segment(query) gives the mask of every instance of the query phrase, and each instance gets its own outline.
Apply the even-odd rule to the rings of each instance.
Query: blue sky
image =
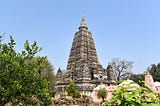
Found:
[[[0,34],[5,33],[4,42],[8,40],[9,36],[12,35],[16,42],[16,50],[18,51],[22,50],[25,40],[29,40],[30,43],[37,41],[39,46],[43,47],[43,50],[37,55],[47,56],[50,61],[55,67],[55,71],[60,67],[65,70],[67,63],[72,42],[75,33],[78,29],[82,16],[84,16],[88,27],[91,32],[94,39],[95,44],[99,60],[105,69],[108,63],[114,58],[118,58],[128,60],[134,62],[132,73],[142,73],[152,64],[157,64],[160,60],[160,42],[159,44],[160,36],[160,0],[78,0],[14,0],[1,0],[0,13]]]

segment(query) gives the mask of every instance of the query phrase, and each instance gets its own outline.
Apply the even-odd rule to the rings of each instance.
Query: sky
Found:
[[[41,52],[37,55],[43,56],[47,56],[49,61],[51,62],[55,69],[55,73],[60,66],[62,69],[66,69],[68,59],[73,38],[75,33],[80,25],[81,17],[84,16],[89,30],[92,34],[96,48],[97,53],[100,65],[101,63],[104,68],[106,68],[108,64],[114,58],[118,58],[123,59],[134,62],[132,72],[135,73],[142,73],[152,64],[157,64],[160,60],[160,0],[0,0],[0,34],[3,35],[3,42],[7,42],[11,34],[15,40],[16,44],[16,50],[19,51],[23,50],[23,44],[27,39],[32,45],[33,41],[37,41],[38,45],[43,48]]]

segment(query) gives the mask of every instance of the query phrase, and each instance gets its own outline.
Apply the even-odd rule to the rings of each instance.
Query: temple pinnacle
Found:
[[[82,17],[81,24],[81,26],[86,26],[85,20],[83,15]]]
[[[80,25],[79,30],[88,30],[88,28],[85,21],[84,16],[82,16],[81,24]]]

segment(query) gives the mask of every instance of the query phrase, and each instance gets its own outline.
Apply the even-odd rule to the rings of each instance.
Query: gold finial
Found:
[[[84,16],[82,16],[81,24],[80,25],[79,29],[83,29],[88,30],[85,20]]]
[[[81,24],[81,26],[86,26],[85,20],[83,15],[82,17]]]

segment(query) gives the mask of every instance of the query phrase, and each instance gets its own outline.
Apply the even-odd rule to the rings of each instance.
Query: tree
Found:
[[[88,96],[84,94],[81,95],[84,100],[85,103],[86,101],[86,99]]]
[[[140,86],[144,86],[145,74],[133,74],[130,76],[131,77],[129,78],[135,82],[137,82]]]
[[[41,50],[42,49],[38,47],[36,42],[35,42],[31,45],[30,45],[27,40],[24,45],[24,50],[19,53],[16,52],[14,46],[15,48],[15,43],[13,38],[10,35],[10,40],[8,44],[4,43],[0,43],[0,105],[5,105],[6,103],[10,103],[13,105],[31,105],[35,104],[43,105],[47,105],[51,99],[48,93],[48,81],[44,79],[41,78],[37,73],[41,72],[45,65],[44,66],[46,57],[39,57],[36,61],[34,58],[35,54]]]
[[[47,80],[48,82],[48,86],[49,92],[52,97],[54,97],[56,93],[55,91],[55,87],[54,89],[55,85],[56,77],[53,70],[54,70],[53,66],[49,61],[46,57],[44,64],[45,65],[43,69],[42,68],[41,77],[43,80]]]
[[[67,90],[68,96],[72,96],[72,98],[80,98],[81,96],[80,92],[78,90],[73,82],[70,82],[67,88]]]
[[[160,64],[159,62],[156,66],[156,64],[152,64],[150,68],[149,66],[149,71],[152,76],[154,80],[155,81],[156,81],[160,82]]]
[[[49,62],[50,61],[46,58],[44,62],[44,67],[43,67],[41,72],[38,73],[40,77],[44,80],[47,80],[49,84],[49,91],[52,92],[54,91],[55,81],[56,77],[53,70],[54,70],[53,65]],[[35,60],[39,60],[37,59],[41,57],[35,57]]]
[[[98,90],[97,96],[98,98],[102,98],[102,102],[104,102],[105,97],[106,99],[107,94],[107,90],[104,88],[100,88],[100,90]]]
[[[115,74],[116,79],[117,81],[121,81],[121,80],[126,78],[130,76],[131,75],[131,71],[133,63],[132,61],[120,60],[119,58],[115,58],[110,62],[112,63],[110,63],[112,67]]]

